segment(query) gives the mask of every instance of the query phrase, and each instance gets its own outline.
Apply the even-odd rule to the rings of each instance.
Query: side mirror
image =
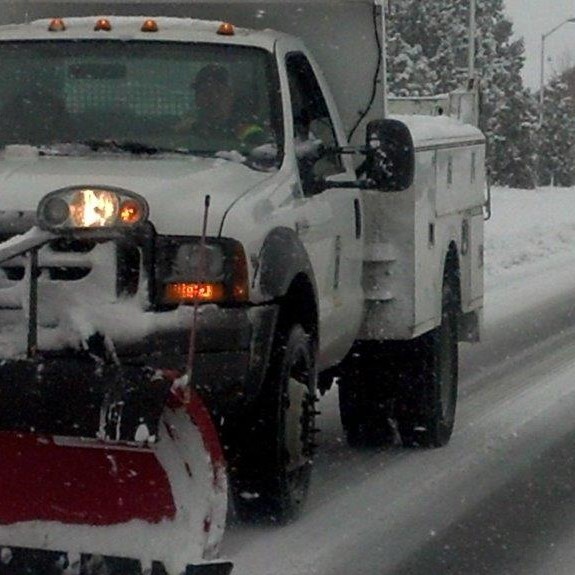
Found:
[[[250,150],[247,156],[247,165],[253,165],[259,169],[268,170],[278,166],[279,149],[276,143],[271,142],[259,145]]]
[[[415,172],[415,150],[413,140],[408,127],[400,121],[391,119],[369,121],[366,137],[366,159],[360,170],[372,184],[370,188],[384,191],[395,192],[404,191],[412,185]]]

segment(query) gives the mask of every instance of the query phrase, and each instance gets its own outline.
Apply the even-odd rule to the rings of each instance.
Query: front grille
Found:
[[[91,272],[91,268],[87,267],[70,268],[62,267],[54,267],[50,268],[40,268],[40,272],[47,270],[50,279],[56,281],[78,281],[84,279]]]
[[[43,246],[38,252],[37,313],[37,326],[42,330],[66,329],[71,325],[76,326],[79,333],[93,323],[99,326],[100,314],[109,314],[111,305],[121,304],[128,298],[139,298],[141,289],[143,298],[148,295],[143,289],[146,283],[141,281],[142,249],[129,238],[117,240],[95,241],[67,238],[58,238]],[[8,334],[9,339],[25,346],[25,334],[27,323],[26,311],[32,293],[27,276],[29,265],[28,257],[24,254],[0,265],[0,335]],[[14,353],[22,353],[24,348],[15,348]],[[24,336],[16,335],[23,330]],[[43,332],[53,334],[58,332]]]
[[[134,244],[126,242],[119,242],[117,245],[117,291],[118,295],[135,295],[138,291],[140,276],[141,259],[140,250]]]
[[[42,285],[48,288],[51,282],[66,282],[71,287],[77,285],[77,289],[84,289],[83,281],[97,285],[103,299],[109,302],[120,296],[133,296],[137,294],[140,284],[140,272],[142,263],[141,250],[134,242],[127,240],[100,242],[89,240],[66,238],[58,238],[39,250],[38,274]],[[19,256],[0,265],[0,288],[15,286],[25,279],[27,261],[25,256]],[[0,240],[7,240],[7,233]],[[2,303],[0,297],[0,308]]]
[[[7,279],[10,281],[21,281],[24,277],[25,273],[25,269],[23,266],[11,267],[7,265],[1,267],[5,274]]]
[[[39,266],[39,275],[54,281],[78,281],[84,279],[90,272],[92,268],[90,265],[79,265],[76,263],[69,265],[52,265],[45,263]],[[44,250],[45,259],[52,259],[45,254],[52,252],[55,254],[64,254],[68,253],[87,254],[94,250],[96,243],[92,241],[76,240],[71,240],[63,238],[50,242],[48,250]],[[4,272],[8,281],[17,282],[23,280],[25,276],[25,266],[23,257],[19,257],[5,263],[0,267]],[[0,242],[10,238],[3,239],[0,235]]]
[[[94,274],[93,281],[97,282],[108,293],[107,298],[112,298],[118,295],[117,290],[116,247],[114,242],[110,242],[98,244],[92,241],[61,239],[57,239],[39,250],[38,274],[42,283],[51,282],[68,282],[73,283],[88,279],[89,275]],[[13,284],[24,280],[27,262],[25,256],[18,256],[4,263],[0,267],[4,277],[4,287],[10,287],[5,284]]]
[[[55,252],[61,252],[88,253],[92,251],[96,247],[96,242],[89,240],[80,240],[74,239],[60,238],[51,242],[50,243],[50,248]]]

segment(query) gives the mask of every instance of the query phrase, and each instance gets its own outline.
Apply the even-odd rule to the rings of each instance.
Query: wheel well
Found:
[[[316,343],[318,339],[318,313],[316,296],[310,280],[305,274],[300,273],[293,279],[287,292],[281,299],[278,323],[281,325],[297,323],[301,324],[305,331],[312,336],[313,339]]]

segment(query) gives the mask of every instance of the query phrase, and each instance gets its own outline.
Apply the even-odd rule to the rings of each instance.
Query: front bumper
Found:
[[[69,237],[64,245],[43,236],[31,247],[25,241],[27,236],[33,239],[39,232],[34,229],[17,240],[2,244],[4,250],[14,244],[22,255],[29,253],[25,268],[17,269],[21,279],[7,277],[0,302],[0,349],[4,358],[0,365],[0,393],[8,394],[10,404],[18,404],[24,412],[33,414],[23,424],[28,427],[31,420],[47,421],[61,399],[71,395],[74,406],[90,410],[90,437],[94,432],[95,415],[107,401],[134,404],[148,401],[142,394],[142,389],[150,394],[157,370],[183,373],[192,363],[193,386],[220,412],[256,397],[267,368],[278,310],[278,305],[202,305],[196,317],[191,307],[183,306],[169,310],[152,306],[147,288],[155,275],[153,261],[153,229],[146,226],[139,235],[102,243],[88,241],[77,245]],[[118,246],[130,240],[140,256],[130,261],[133,268],[140,261],[146,274],[140,274],[138,287],[129,297],[113,288],[125,266],[119,264]],[[88,272],[77,281],[59,279],[61,258],[81,261]],[[193,362],[189,362],[192,315],[197,319]],[[7,267],[21,263],[11,251],[0,258]],[[19,422],[8,417],[10,429],[18,428]],[[151,403],[164,404],[154,391]],[[25,349],[29,360],[12,360],[23,355]],[[90,266],[84,251],[95,259]],[[133,419],[142,418],[138,407]],[[138,386],[139,379],[147,383]]]
[[[209,305],[198,315],[197,332],[192,377],[193,386],[214,406],[221,410],[237,407],[252,399],[258,394],[268,363],[278,311],[278,305],[230,308]],[[189,324],[184,329],[154,332],[136,342],[117,346],[118,354],[124,364],[185,371],[189,352],[190,328]]]
[[[170,385],[161,373],[183,373],[186,369],[189,352],[190,322],[183,322],[176,327],[149,330],[143,337],[113,342],[115,356],[111,358],[103,336],[95,335],[87,341],[88,349],[80,352],[72,349],[56,351],[38,351],[34,359],[4,359],[0,363],[0,430],[27,431],[31,429],[52,434],[91,437],[105,434],[113,439],[132,440],[140,424],[144,422],[153,436]],[[221,412],[240,407],[257,395],[267,366],[277,313],[276,305],[225,309],[211,305],[198,315],[196,345],[193,364],[192,378],[194,386],[210,404]],[[120,430],[116,437],[112,432],[116,427]],[[161,316],[163,312],[154,312],[152,316]]]
[[[0,431],[27,432],[75,437],[103,439],[117,441],[134,441],[137,434],[142,434],[145,426],[150,437],[157,435],[158,422],[167,399],[172,383],[169,379],[149,368],[142,369],[130,366],[105,365],[88,357],[74,354],[54,359],[40,356],[33,360],[2,361],[0,367]]]

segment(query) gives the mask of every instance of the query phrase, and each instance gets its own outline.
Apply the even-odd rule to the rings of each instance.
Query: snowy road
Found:
[[[462,348],[461,391],[456,431],[448,448],[430,451],[389,448],[377,452],[351,450],[344,442],[338,416],[335,392],[322,399],[320,425],[323,430],[310,500],[302,518],[285,528],[260,528],[232,525],[223,552],[236,563],[236,575],[344,575],[393,575],[573,573],[575,558],[572,543],[575,533],[575,263],[575,190],[532,192],[497,191],[494,198],[496,215],[487,227],[487,280],[484,343]]]

